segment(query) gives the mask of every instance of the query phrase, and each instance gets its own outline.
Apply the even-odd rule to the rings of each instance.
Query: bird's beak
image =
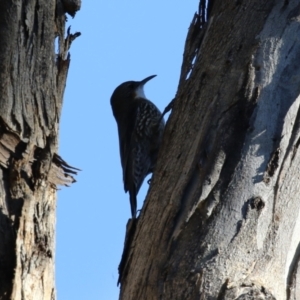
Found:
[[[147,77],[141,81],[140,82],[139,86],[144,86],[145,84],[146,83],[153,78],[157,76],[158,75],[152,75],[148,77]]]

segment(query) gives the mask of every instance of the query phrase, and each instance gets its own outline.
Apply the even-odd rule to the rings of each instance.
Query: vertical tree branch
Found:
[[[69,184],[74,181],[72,175],[75,171],[56,155],[58,140],[58,125],[70,56],[64,57],[70,46],[70,41],[80,34],[71,35],[68,31],[67,42],[60,48],[56,58],[55,51],[55,38],[59,36],[60,42],[65,41],[64,32],[66,18],[64,8],[60,1],[15,1],[6,0],[0,2],[0,104],[0,208],[0,299],[51,299],[55,299],[54,266],[56,184]]]

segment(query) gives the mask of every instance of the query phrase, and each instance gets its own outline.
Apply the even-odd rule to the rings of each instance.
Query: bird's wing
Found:
[[[125,192],[127,192],[132,184],[130,180],[131,176],[130,175],[130,165],[132,165],[132,150],[135,145],[134,134],[133,134],[135,126],[135,122],[138,111],[138,107],[134,106],[132,106],[130,113],[130,118],[127,119],[127,122],[125,127],[119,128],[120,146],[120,151],[121,161],[123,172],[123,179]]]
[[[125,191],[132,190],[134,185],[137,194],[141,186],[145,177],[151,172],[153,157],[151,151],[154,146],[157,150],[158,145],[154,145],[156,141],[154,135],[157,135],[158,129],[158,125],[157,123],[160,119],[161,113],[153,103],[145,99],[139,99],[134,107],[132,114],[134,122],[128,124],[128,134],[124,146],[124,158],[125,162],[123,170],[124,184]],[[163,121],[162,122],[162,126],[164,126]]]
[[[145,155],[145,149],[146,145],[142,143],[143,137],[142,131],[144,126],[145,126],[142,112],[143,108],[141,101],[136,101],[132,107],[126,128],[126,134],[124,134],[124,141],[122,141],[123,157],[123,172],[124,188],[126,192],[135,190],[137,194],[141,184],[139,179],[142,175],[143,171],[143,163],[146,158]]]

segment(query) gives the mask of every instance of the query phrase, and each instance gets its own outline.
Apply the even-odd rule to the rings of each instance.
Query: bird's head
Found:
[[[112,105],[114,102],[116,103],[120,101],[123,101],[127,99],[143,98],[146,99],[146,97],[144,93],[144,85],[150,80],[156,76],[157,75],[153,75],[146,78],[141,81],[128,81],[121,84],[115,89],[112,95],[111,100]]]

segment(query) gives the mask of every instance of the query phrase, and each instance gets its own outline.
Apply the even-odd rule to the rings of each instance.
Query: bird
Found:
[[[156,163],[158,152],[161,142],[165,125],[163,117],[160,111],[155,104],[146,98],[144,91],[144,85],[157,75],[152,75],[140,81],[127,81],[119,85],[112,94],[110,101],[113,114],[117,124],[119,140],[119,147],[121,163],[123,174],[124,191],[129,193],[129,198],[130,202],[132,219],[136,219],[137,207],[137,195],[144,180],[147,175],[153,172]]]

